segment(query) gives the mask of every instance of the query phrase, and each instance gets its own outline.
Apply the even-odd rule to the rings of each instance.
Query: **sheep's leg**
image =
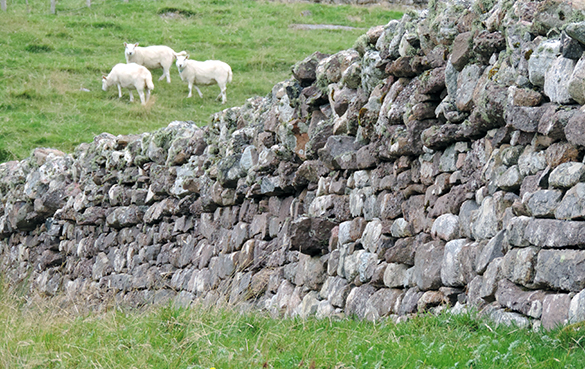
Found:
[[[122,93],[120,84],[117,84],[117,86],[119,94],[119,98],[122,98]]]
[[[193,82],[189,81],[188,83],[189,93],[187,97],[187,98],[191,98],[192,96],[192,92]]]
[[[132,90],[129,90],[130,100],[130,102],[133,102],[134,100]]]
[[[147,89],[146,92],[146,101],[147,103],[150,97],[150,93],[151,95],[150,89]]]
[[[196,86],[194,86],[198,93],[201,99],[202,97],[203,99],[203,96],[199,88],[197,87],[199,86],[194,85]]]
[[[220,93],[217,97],[216,99],[219,100],[221,97],[222,104],[225,104],[226,100],[227,102],[226,91],[226,86],[224,85],[218,84],[220,88]]]
[[[145,95],[143,90],[138,90],[138,93],[140,97],[141,103],[143,105],[145,105],[146,104],[145,99]]]
[[[163,67],[163,73],[159,79],[159,81],[163,80],[166,77],[168,83],[171,83],[170,74],[170,68],[167,68]]]

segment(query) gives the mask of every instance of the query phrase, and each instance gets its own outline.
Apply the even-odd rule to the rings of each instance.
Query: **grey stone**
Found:
[[[389,45],[395,36],[396,32],[400,33],[399,29],[402,28],[401,22],[398,20],[392,20],[384,26],[381,34],[377,40],[375,44],[376,49],[381,52],[389,47]]]
[[[318,319],[330,318],[335,314],[336,310],[327,300],[323,300],[319,302],[315,316]]]
[[[523,181],[524,177],[520,173],[519,167],[517,165],[513,165],[498,177],[497,182],[497,186],[501,189],[505,191],[517,191],[520,187]]]
[[[568,142],[573,145],[578,146],[585,146],[585,113],[579,111],[572,116],[569,120],[567,124],[564,128],[564,133]]]
[[[533,290],[526,290],[520,287],[506,279],[499,280],[496,296],[497,301],[504,307],[531,317],[537,319],[541,317],[543,310],[543,301],[547,295],[547,293],[543,291]]]
[[[360,87],[369,95],[372,91],[379,83],[384,77],[384,71],[379,70],[377,67],[381,61],[380,52],[373,50],[367,50],[364,55],[361,61],[361,68],[357,70],[360,71],[359,81],[362,82],[359,84],[355,83],[355,88]],[[344,78],[344,80],[347,85],[347,78]],[[354,63],[354,65],[360,65],[360,63]]]
[[[280,312],[283,312],[286,316],[291,317],[296,316],[297,309],[300,304],[302,300],[300,294],[300,288],[296,286],[296,288],[285,280],[282,283],[277,292],[275,296],[276,304]]]
[[[346,265],[346,259],[350,257],[350,255],[354,253],[355,247],[355,243],[349,243],[347,244],[339,245],[338,250],[339,252],[337,272],[337,275],[343,277],[347,274],[345,269]]]
[[[335,249],[329,253],[329,256],[327,264],[327,274],[331,276],[336,276],[339,265],[339,261],[340,251],[339,249]]]
[[[530,214],[535,217],[550,217],[554,216],[555,212],[561,201],[562,195],[563,197],[563,192],[559,190],[539,190],[532,194],[528,200],[525,205]]]
[[[516,217],[509,220],[506,229],[506,233],[508,241],[510,245],[515,246],[522,247],[530,245],[530,242],[526,239],[525,234],[525,230],[529,223],[531,222],[531,218],[524,216]]]
[[[493,260],[487,267],[481,279],[481,286],[478,292],[480,298],[489,303],[494,301],[496,292],[498,288],[498,282],[505,276],[502,276],[501,267],[503,261],[503,257],[500,257]]]
[[[403,215],[401,205],[405,199],[402,192],[392,192],[384,195],[382,199],[380,216],[384,219],[395,219]]]
[[[573,100],[569,91],[570,80],[566,76],[571,76],[575,67],[576,61],[560,56],[553,62],[545,73],[544,92],[550,99],[553,103],[566,104],[571,103]]]
[[[377,251],[379,240],[381,236],[382,232],[382,222],[378,219],[374,219],[366,225],[361,238],[361,242],[364,248],[371,253],[376,253]]]
[[[449,214],[445,214],[440,216],[435,220],[431,229],[431,236],[440,238],[448,242],[455,239],[459,237],[459,218],[457,215]]]
[[[350,291],[351,287],[345,279],[338,276],[336,277],[328,277],[325,281],[319,293],[320,297],[329,301],[333,307],[344,308],[346,299]]]
[[[367,302],[372,295],[377,291],[372,285],[366,284],[359,287],[354,287],[349,294],[346,301],[345,308],[345,313],[349,316],[356,316],[361,319],[365,318],[367,310]]]
[[[339,275],[344,277],[349,281],[353,281],[359,274],[359,270],[358,268],[362,255],[368,252],[364,250],[358,250],[348,255],[344,258],[343,265],[342,273],[337,272]]]
[[[318,150],[319,157],[324,164],[330,169],[358,169],[356,159],[356,154],[361,146],[360,144],[356,142],[355,138],[350,136],[330,136],[327,140],[325,147]]]
[[[319,290],[326,277],[323,261],[320,257],[313,257],[300,253],[295,279],[295,284],[298,286],[304,286],[313,290]]]
[[[118,229],[135,225],[142,222],[144,210],[140,208],[135,205],[131,205],[126,207],[120,207],[116,208],[113,212],[108,215],[106,219],[108,226]]]
[[[480,207],[477,211],[475,219],[471,225],[471,231],[473,236],[476,240],[481,239],[488,239],[495,236],[501,227],[501,221],[498,216],[496,208],[497,204],[493,196],[489,196],[484,198]]]
[[[316,68],[316,75],[317,85],[326,86],[330,84],[339,82],[344,71],[352,64],[360,59],[359,53],[356,50],[350,49],[341,51],[333,55],[324,58],[320,60]]]
[[[321,60],[329,56],[330,55],[319,53],[321,52],[315,52],[306,58],[302,61],[295,64],[292,69],[293,74],[296,79],[303,85],[310,85],[316,78],[316,70],[317,66]]]
[[[568,34],[567,35],[581,43],[585,45],[585,22],[577,22],[573,23],[568,23],[564,31]]]
[[[547,287],[551,289],[578,292],[585,288],[585,251],[577,250],[550,250],[542,249],[538,255],[538,260],[535,268],[536,272],[534,283],[540,286]]]
[[[445,68],[445,83],[446,89],[452,101],[456,100],[458,88],[457,90],[457,81],[459,72],[453,65],[449,59]]]
[[[567,162],[559,164],[556,168],[555,167],[552,171],[549,176],[549,185],[556,188],[560,188],[564,189],[572,187],[576,185],[577,183],[585,180],[585,164],[577,162]]]
[[[414,237],[402,238],[397,240],[391,247],[387,248],[385,255],[386,262],[391,263],[400,263],[405,264],[410,266],[414,265],[414,257],[417,247],[422,244],[429,242],[431,239],[430,235],[423,233]]]
[[[504,256],[504,250],[507,250],[506,230],[502,230],[489,240],[489,241],[482,249],[477,258],[475,265],[476,265],[476,272],[479,274],[483,274],[486,270],[489,264],[495,259]]]
[[[531,219],[527,224],[524,231],[524,239],[533,245],[541,247],[552,247],[557,248],[579,246],[585,244],[585,222],[575,221],[567,221],[548,219]]]
[[[465,275],[464,258],[464,246],[468,245],[469,241],[466,239],[458,239],[445,243],[444,252],[440,272],[443,285],[453,287],[465,286],[467,279]]]
[[[364,252],[360,254],[357,260],[357,270],[358,276],[360,283],[369,283],[379,262],[378,256],[374,253]]]
[[[365,222],[363,218],[354,218],[354,219],[340,223],[339,225],[338,240],[339,244],[344,244],[357,241],[361,236],[364,230],[368,223]]]
[[[456,98],[456,105],[458,110],[467,112],[472,110],[474,106],[473,98],[473,94],[479,79],[482,74],[484,67],[476,64],[472,64],[466,66],[459,74],[457,78],[457,84],[458,88]]]
[[[497,325],[501,324],[512,327],[516,327],[522,329],[526,329],[530,327],[530,320],[524,316],[518,313],[512,312],[508,312],[502,309],[493,309],[485,314]]]
[[[581,57],[576,64],[570,77],[568,83],[568,92],[571,98],[575,100],[578,104],[585,104],[585,58]]]
[[[511,106],[507,106],[505,113],[507,127],[508,126],[518,130],[529,133],[537,131],[539,123],[545,111],[545,107],[531,107]]]
[[[418,287],[412,287],[406,291],[402,298],[401,304],[398,310],[398,315],[404,315],[413,313],[417,312],[418,305],[418,301],[425,292],[420,291]]]
[[[511,166],[516,164],[518,163],[518,159],[522,153],[524,147],[520,146],[510,146],[506,148],[503,148],[500,152],[501,159],[503,164],[507,166]]]
[[[96,257],[92,269],[92,278],[97,281],[106,275],[110,273],[113,269],[108,258],[106,254],[101,251]]]
[[[539,171],[545,169],[547,165],[546,162],[545,151],[537,151],[531,146],[527,146],[524,151],[521,155],[518,160],[518,165],[521,175],[525,176],[535,174]]]
[[[571,324],[577,323],[585,320],[585,289],[575,295],[571,300],[569,308],[568,321]]]
[[[231,276],[235,270],[236,254],[232,253],[233,254],[221,254],[217,257],[214,257],[211,259],[209,268],[212,272],[216,276],[221,279],[225,279]]]
[[[412,236],[412,228],[409,222],[408,222],[403,218],[397,218],[393,223],[391,227],[391,233],[393,237],[399,238],[408,237]]]
[[[541,43],[531,55],[528,61],[528,69],[530,82],[537,86],[543,87],[545,83],[545,75],[547,71],[560,54],[560,50],[561,44],[559,40],[549,40]]]
[[[545,296],[543,303],[543,308],[541,321],[543,329],[549,330],[554,329],[560,326],[566,325],[568,322],[571,299],[569,294],[553,294]]]
[[[407,281],[407,271],[410,267],[404,264],[394,263],[389,263],[386,268],[383,279],[384,281],[384,285],[391,288],[400,288],[404,287],[408,285]]]
[[[536,272],[535,267],[537,263],[537,258],[539,254],[539,250],[534,247],[525,247],[527,248],[513,249],[507,252],[501,265],[502,271],[502,275],[511,281],[522,286],[531,287],[536,284],[535,277]]]
[[[441,276],[441,268],[445,246],[443,242],[438,240],[424,244],[418,247],[415,255],[414,274],[414,278],[418,287],[419,288],[424,291],[433,289],[437,289],[442,285]]]
[[[252,277],[252,272],[248,272],[244,273],[240,272],[237,272],[231,282],[231,290],[228,300],[229,304],[233,304],[240,303],[246,300],[247,295],[251,293],[250,288]]]
[[[382,288],[371,295],[367,302],[367,312],[365,318],[371,321],[376,321],[391,314],[398,312],[402,297],[405,293],[399,289],[394,289]]]
[[[297,308],[297,313],[300,318],[305,319],[311,316],[314,316],[317,312],[318,306],[320,302],[318,298],[318,293],[315,291],[310,291],[307,295],[306,294]]]
[[[479,207],[474,200],[467,200],[461,205],[459,213],[460,236],[470,238],[472,237],[471,227],[473,215]]]
[[[585,183],[579,183],[567,191],[555,212],[555,217],[559,219],[564,219],[568,220],[573,219],[582,219],[585,215]]]

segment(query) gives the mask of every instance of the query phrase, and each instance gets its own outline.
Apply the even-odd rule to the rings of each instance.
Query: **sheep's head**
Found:
[[[131,56],[135,54],[136,48],[139,44],[139,43],[134,44],[130,44],[124,43],[125,49],[125,53],[127,56]]]
[[[107,83],[107,76],[103,75],[102,78],[102,89],[105,91],[107,91],[108,86]]]
[[[189,56],[190,55],[177,55],[176,65],[180,70],[184,68],[186,65],[186,61],[188,60]]]

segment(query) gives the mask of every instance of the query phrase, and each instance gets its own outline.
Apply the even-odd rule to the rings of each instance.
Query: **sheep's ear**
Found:
[[[187,55],[186,54],[185,59],[189,59],[189,55]]]
[[[108,78],[104,75],[102,75],[102,79],[105,80]]]
[[[124,43],[124,47],[127,47],[127,43],[125,41]]]
[[[140,43],[137,43],[133,46],[137,47],[139,44]]]

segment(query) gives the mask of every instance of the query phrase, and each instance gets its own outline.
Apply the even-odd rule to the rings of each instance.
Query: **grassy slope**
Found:
[[[22,308],[13,297],[3,295],[0,302],[0,368],[212,368],[222,369],[261,368],[472,368],[582,368],[585,359],[583,325],[578,325],[544,334],[504,327],[495,327],[470,315],[436,317],[425,315],[397,325],[388,322],[376,323],[350,320],[336,321],[311,319],[306,321],[287,319],[274,320],[259,314],[239,314],[229,310],[211,311],[196,308],[187,310],[164,307],[142,312],[112,311],[84,316],[68,315],[54,307]]]
[[[231,106],[241,106],[248,97],[267,94],[274,84],[290,77],[290,66],[315,51],[332,53],[351,47],[356,38],[373,25],[384,24],[401,14],[381,7],[363,8],[344,6],[337,7],[315,4],[282,4],[248,0],[154,1],[133,1],[126,3],[119,0],[95,1],[89,9],[82,0],[60,0],[57,5],[57,16],[49,15],[48,1],[30,0],[28,14],[23,0],[8,1],[8,13],[0,12],[0,161],[26,157],[34,147],[47,146],[69,151],[80,143],[92,140],[94,135],[104,132],[119,134],[139,133],[160,128],[175,120],[191,120],[203,125],[207,123],[211,114]],[[129,104],[127,91],[119,101],[115,87],[104,93],[101,89],[101,74],[107,74],[113,65],[124,61],[123,42],[138,42],[142,45],[165,44],[178,51],[187,50],[195,60],[220,59],[231,65],[234,72],[234,81],[227,87],[228,103],[222,106],[215,98],[219,92],[217,86],[201,88],[205,98],[186,99],[187,85],[181,81],[175,66],[171,71],[172,84],[157,82],[162,70],[154,71],[155,88],[152,103],[145,108],[136,103]],[[362,28],[355,31],[301,31],[288,29],[291,23],[339,24]],[[166,17],[158,14],[168,7],[178,9],[188,16]],[[312,12],[309,16],[300,15],[305,10]]]

